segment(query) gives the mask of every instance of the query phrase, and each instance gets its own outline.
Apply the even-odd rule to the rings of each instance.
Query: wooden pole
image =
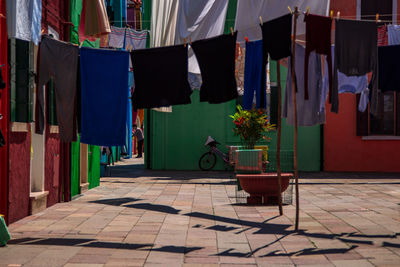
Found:
[[[292,45],[291,67],[292,89],[293,93],[294,125],[294,177],[295,181],[296,201],[296,210],[295,227],[295,231],[298,231],[299,225],[299,195],[298,176],[298,172],[297,149],[298,132],[297,109],[296,93],[295,72],[295,62],[296,40],[296,36],[298,11],[298,7],[295,7],[294,14],[294,21]]]
[[[281,170],[281,158],[280,154],[281,150],[281,108],[282,110],[281,103],[281,89],[280,68],[280,60],[277,60],[277,81],[278,89],[277,87],[278,93],[278,110],[277,131],[277,155],[276,153],[277,159],[277,165],[278,187],[279,193],[278,197],[279,211],[281,217],[283,215],[282,200],[281,183],[282,185]]]

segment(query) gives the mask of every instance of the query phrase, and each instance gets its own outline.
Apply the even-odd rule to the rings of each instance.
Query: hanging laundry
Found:
[[[70,40],[69,40],[71,43],[78,44],[80,43],[79,32],[80,20],[82,12],[83,6],[83,2],[85,1],[79,0],[71,0],[70,3],[70,20],[73,25],[73,27],[71,24]],[[93,42],[87,41],[83,43],[83,46],[90,47],[98,47],[98,42]],[[84,26],[83,28],[82,27],[84,33]]]
[[[393,45],[391,46],[383,46],[378,48],[379,68],[379,88],[382,92],[393,91],[400,92],[400,45]]]
[[[399,45],[400,43],[400,25],[389,25],[387,26],[388,36],[388,45]]]
[[[82,93],[81,99],[82,103],[82,126],[81,143],[103,146],[121,146],[125,145],[128,99],[128,89],[129,53],[125,51],[105,50],[85,48],[80,48],[81,57]]]
[[[372,78],[370,83],[371,101],[371,113],[376,115],[378,108],[378,75],[377,40],[377,26],[376,22],[363,21],[345,20],[336,20],[335,47],[334,78],[333,80],[332,97],[330,100],[332,104],[331,111],[338,113],[339,109],[338,86],[338,77],[337,70],[349,76],[362,76],[372,71]]]
[[[191,91],[187,78],[187,48],[183,45],[174,46],[137,50],[133,50],[131,54],[134,73],[135,85],[135,89],[133,93],[133,105],[135,109],[150,108],[167,106],[191,103],[190,97]]]
[[[200,91],[200,101],[207,101],[210,103],[214,104],[226,102],[237,98],[238,94],[235,76],[235,55],[237,31],[233,34],[227,34],[207,39],[196,41],[191,44],[194,51],[200,67],[203,82]]]
[[[44,116],[45,112],[44,91],[44,87],[50,80],[53,76],[55,86],[56,98],[56,104],[57,120],[59,125],[60,135],[60,139],[64,142],[68,142],[75,141],[76,135],[76,89],[79,48],[69,43],[58,41],[44,35],[40,44],[39,65],[39,80],[37,90],[36,121],[36,133],[43,134],[45,121]]]
[[[329,91],[332,92],[332,69],[331,36],[332,18],[328,17],[309,14],[305,16],[306,28],[306,44],[305,67],[304,65],[305,71],[304,85],[305,91],[305,99],[308,99],[308,59],[311,52],[314,51],[319,54],[326,55],[328,65],[329,81]]]
[[[120,28],[112,26],[111,27],[111,32],[108,36],[108,47],[120,49],[124,48],[125,42],[125,28]]]
[[[137,31],[133,29],[127,28],[126,27],[125,46],[128,49],[145,49],[146,47],[147,37],[148,31]]]
[[[7,30],[9,38],[15,38],[27,41],[31,41],[37,46],[40,40],[41,30],[42,6],[42,0],[6,0],[6,8]]]
[[[268,61],[268,54],[272,60],[279,60],[283,58],[287,57],[291,55],[291,44],[292,22],[292,14],[288,14],[273,20],[263,23],[261,26],[263,42],[262,66],[261,75],[262,73],[261,80],[257,81],[260,82],[263,89],[266,79],[266,68]],[[266,107],[266,102],[264,102],[266,93],[266,91],[262,90],[260,98],[261,99],[260,106],[264,108]]]
[[[262,76],[263,52],[263,40],[251,42],[246,43],[246,55],[244,81],[244,87],[243,104],[242,102],[243,109],[249,110],[253,108],[253,103],[254,95],[256,95],[256,106],[258,109],[262,108],[266,108],[266,105],[262,106],[261,103],[266,103],[266,94],[261,92],[265,92],[266,88],[266,75]],[[260,98],[263,97],[263,100]]]
[[[185,38],[188,43],[190,39],[193,41],[214,37],[223,34],[228,4],[228,0],[198,0],[194,1],[190,0],[181,0],[179,5],[175,37],[175,44],[183,44]],[[193,73],[200,74],[200,68],[192,50],[189,48],[189,72]]]
[[[127,10],[127,25],[134,29],[136,28],[136,9],[133,7],[128,7]]]
[[[156,47],[169,46],[174,45],[178,12],[179,4],[179,0],[152,0],[151,5],[152,9],[151,16],[150,39],[150,47]],[[172,107],[161,107],[161,108],[152,109],[159,112],[172,112]]]
[[[77,80],[76,84],[77,92],[76,91],[77,97],[76,96],[77,102],[76,117],[77,121],[77,130],[78,134],[81,134],[81,125],[82,125],[81,121],[82,115],[81,117],[82,112],[82,108],[81,110],[82,105],[81,96],[82,96],[81,85],[81,77],[80,56],[79,54],[78,59],[77,76]]]
[[[378,27],[378,46],[386,46],[388,45],[388,41],[387,26],[385,25]]]
[[[344,74],[337,70],[338,80],[338,90],[339,94],[342,93],[346,93],[361,94],[358,109],[360,112],[364,112],[368,106],[369,100],[368,78],[367,74],[359,76],[348,76]],[[325,73],[323,81],[323,85],[321,101],[321,111],[325,111],[325,105],[328,95],[329,89],[328,70],[328,66],[325,60]],[[333,58],[334,56],[335,47],[332,45],[331,49]]]
[[[304,96],[305,92],[304,83],[304,63],[306,51],[305,47],[298,44],[296,44],[295,73],[296,73],[295,82],[297,89],[296,97],[297,101],[298,126],[311,126],[325,123],[325,112],[320,110],[320,102],[322,86],[322,75],[321,56],[312,51],[309,57],[309,70],[308,74],[309,82],[309,99],[305,100]],[[285,95],[283,109],[283,117],[287,118],[287,123],[290,125],[294,125],[293,98],[292,79],[291,72],[288,71],[286,83]],[[288,69],[291,69],[290,61]]]
[[[152,5],[151,24],[150,43],[151,47],[157,47],[174,45],[176,24],[177,22],[178,9],[179,5],[179,0],[153,0]]]
[[[246,49],[241,47],[239,43],[236,44],[235,63],[235,74],[238,91],[239,96],[244,94],[244,85],[245,65],[245,59]]]
[[[235,23],[235,30],[238,31],[238,42],[245,42],[245,36],[247,36],[250,41],[258,40],[262,38],[261,32],[257,26],[260,23],[259,18],[261,15],[262,21],[269,21],[284,15],[288,13],[288,6],[290,6],[293,10],[296,5],[300,11],[305,11],[308,7],[310,13],[318,15],[328,16],[330,1],[328,0],[276,0],[238,0],[237,9],[237,13]],[[305,34],[305,23],[299,19],[297,21],[297,34],[300,35]],[[273,35],[268,37],[273,38]]]
[[[108,35],[111,31],[105,5],[104,0],[83,0],[83,7],[81,17],[79,33],[80,37],[80,42],[84,41],[85,37],[90,37],[94,37],[95,39],[104,35]],[[95,41],[91,38],[90,41]]]

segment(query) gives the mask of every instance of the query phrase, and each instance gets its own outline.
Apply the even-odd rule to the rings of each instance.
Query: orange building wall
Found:
[[[400,172],[400,140],[389,141],[379,140],[362,140],[362,137],[356,136],[356,96],[352,94],[340,94],[339,99],[340,110],[338,114],[327,112],[326,123],[324,127],[324,171],[352,171],[391,172]],[[330,109],[330,104],[326,107]]]
[[[326,123],[324,127],[324,171],[363,171],[386,172],[400,172],[400,140],[385,141],[381,140],[362,140],[362,138],[356,135],[356,96],[352,94],[341,94],[339,97],[339,114],[327,112]],[[340,0],[331,0],[331,7],[336,15],[337,10],[341,12],[341,16],[356,16],[356,1]],[[398,1],[398,15],[400,11],[400,1]],[[327,105],[327,110],[330,110],[330,105]]]

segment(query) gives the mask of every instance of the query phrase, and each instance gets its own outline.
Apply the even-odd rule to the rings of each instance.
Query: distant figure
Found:
[[[137,139],[137,146],[138,156],[137,154],[136,158],[141,158],[142,156],[143,147],[144,139],[143,131],[140,127],[139,129],[135,123],[133,126],[133,129],[134,135]]]

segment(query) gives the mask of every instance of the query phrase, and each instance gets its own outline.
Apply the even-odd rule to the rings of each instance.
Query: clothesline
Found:
[[[347,15],[343,16],[341,14],[339,18],[346,18],[351,19],[351,18],[356,19],[359,17],[363,18],[372,17],[376,17],[376,15],[363,15],[359,16],[353,15]],[[379,14],[378,12],[379,17],[391,16],[396,15],[396,16],[400,16],[400,13],[388,14]],[[138,20],[130,21],[118,21],[114,20],[109,22],[133,22]],[[237,19],[226,19],[226,21],[233,22]],[[151,20],[139,20],[142,22],[151,22]],[[364,21],[373,21],[371,20],[361,20]],[[301,12],[301,14],[305,14],[305,12]],[[338,18],[339,17],[334,16],[334,18]],[[378,21],[381,22],[381,20]],[[377,20],[372,20],[375,21]],[[340,12],[339,10],[338,12]]]

